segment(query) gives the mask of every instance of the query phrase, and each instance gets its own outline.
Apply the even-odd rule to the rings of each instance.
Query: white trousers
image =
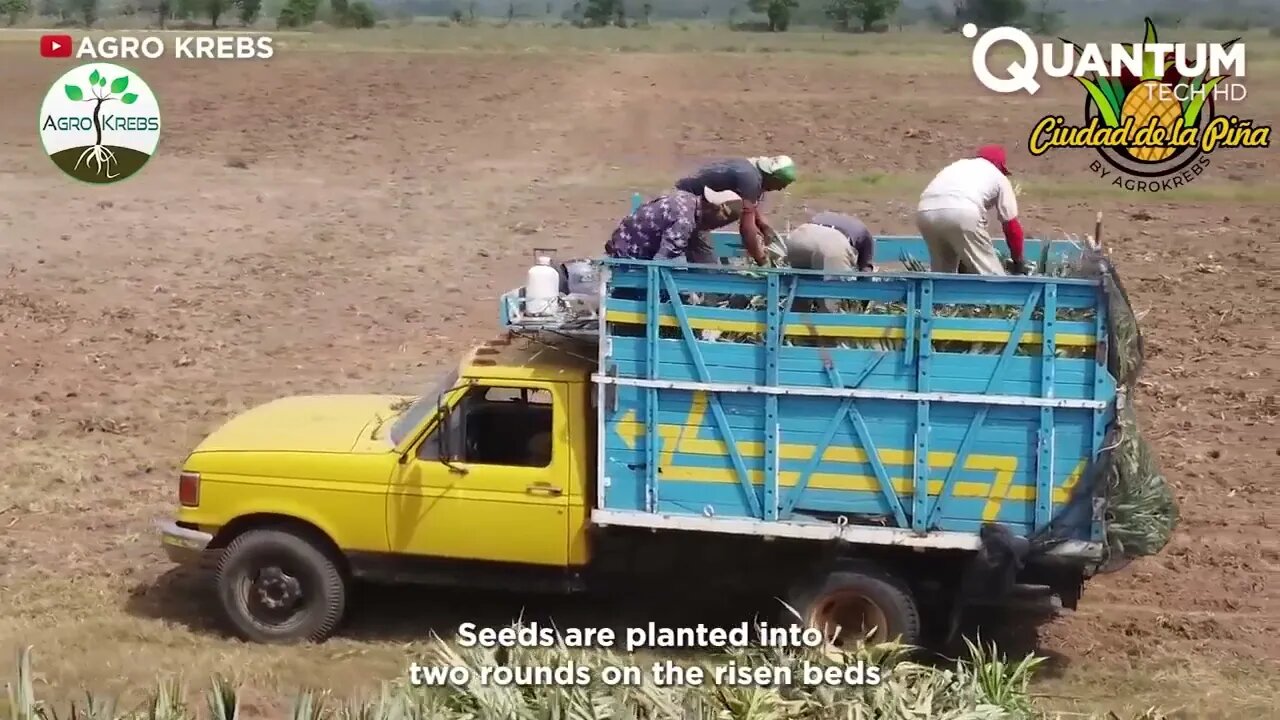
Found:
[[[930,269],[935,272],[959,272],[961,261],[974,272],[985,275],[1007,275],[986,229],[983,213],[975,209],[945,209],[918,211],[916,217],[917,226],[928,248],[930,255]]]

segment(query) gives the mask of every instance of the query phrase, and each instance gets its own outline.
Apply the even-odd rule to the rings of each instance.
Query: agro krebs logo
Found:
[[[56,166],[72,177],[86,182],[104,184],[120,181],[139,172],[156,150],[160,134],[160,112],[155,96],[139,76],[125,68],[108,63],[94,63],[75,68],[58,79],[47,93],[41,109],[39,130],[44,147]]]

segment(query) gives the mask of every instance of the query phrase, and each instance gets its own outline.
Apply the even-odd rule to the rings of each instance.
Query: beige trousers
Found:
[[[786,241],[789,265],[796,268],[837,272],[854,271],[856,264],[856,255],[851,243],[844,234],[830,227],[807,223],[792,230]]]
[[[917,212],[916,223],[930,253],[930,269],[935,272],[958,272],[962,261],[974,272],[985,275],[1007,275],[985,226],[983,214],[975,209],[941,209]]]
[[[793,229],[786,239],[787,261],[794,268],[835,272],[850,272],[856,268],[856,254],[848,238],[842,233],[830,227],[807,223]],[[796,309],[800,311],[814,311],[839,312],[839,300],[827,298],[822,300],[820,309],[813,300],[797,303]]]

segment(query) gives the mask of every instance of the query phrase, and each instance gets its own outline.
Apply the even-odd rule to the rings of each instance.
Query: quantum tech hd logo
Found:
[[[160,136],[160,113],[157,101],[149,86],[135,73],[121,66],[105,63],[90,63],[74,68],[55,81],[44,98],[39,117],[39,131],[45,150],[56,166],[72,177],[89,183],[106,184],[119,181],[138,173],[155,152]]]
[[[1093,150],[1098,157],[1088,166],[1098,177],[1126,190],[1154,192],[1180,187],[1199,178],[1211,164],[1210,155],[1221,148],[1269,148],[1271,127],[1218,109],[1220,103],[1237,103],[1245,99],[1245,45],[1237,39],[1224,44],[1159,42],[1153,21],[1146,19],[1146,32],[1142,43],[1113,44],[1107,49],[1092,43],[1082,46],[1063,39],[1058,47],[1046,42],[1039,48],[1024,31],[1007,27],[991,29],[979,37],[972,54],[973,71],[983,85],[996,92],[1034,94],[1041,88],[1036,75],[1075,79],[1083,90],[1083,107],[1079,122],[1069,121],[1065,115],[1047,115],[1037,122],[1028,138],[1029,153],[1039,157],[1054,149]],[[987,54],[999,42],[1014,43],[1024,60],[1007,66],[1007,77],[997,77],[988,69]],[[970,23],[961,30],[967,38],[977,37],[977,28]]]

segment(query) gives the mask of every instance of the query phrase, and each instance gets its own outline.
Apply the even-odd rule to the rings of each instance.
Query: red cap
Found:
[[[1001,145],[995,144],[981,146],[977,151],[976,157],[984,159],[990,162],[994,165],[1003,173],[1007,176],[1011,174],[1006,165],[1006,154],[1005,150]]]

